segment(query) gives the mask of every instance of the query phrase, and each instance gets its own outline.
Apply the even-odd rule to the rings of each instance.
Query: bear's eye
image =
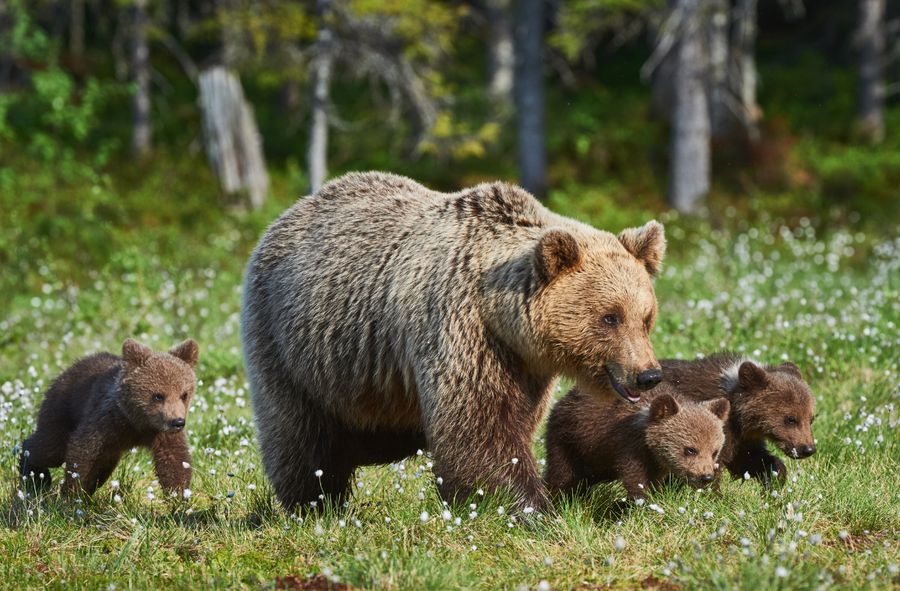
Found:
[[[608,314],[603,317],[603,323],[609,326],[613,326],[614,327],[620,325],[620,317],[616,314]]]
[[[153,401],[158,402],[162,402],[165,398],[163,394],[159,393],[155,393],[152,397]]]
[[[793,416],[789,416],[785,417],[785,424],[788,426],[795,426],[799,423],[798,422],[797,418]]]
[[[187,392],[183,392],[181,396],[181,401],[186,401],[188,397],[188,393]]]
[[[698,452],[695,448],[691,447],[686,447],[684,450],[684,454],[687,456],[695,456],[699,453]]]

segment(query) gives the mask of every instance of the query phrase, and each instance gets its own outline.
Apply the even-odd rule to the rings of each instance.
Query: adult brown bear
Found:
[[[246,274],[242,314],[242,342],[265,470],[280,501],[289,508],[344,496],[356,466],[400,460],[420,448],[432,450],[441,495],[448,499],[468,496],[476,486],[511,488],[521,507],[543,508],[548,500],[531,449],[533,436],[560,373],[574,377],[581,391],[607,395],[609,383],[623,398],[638,399],[633,390],[652,388],[662,377],[648,337],[657,309],[650,278],[657,273],[665,248],[662,225],[654,222],[613,235],[550,212],[523,189],[501,183],[485,184],[450,195],[433,191],[405,177],[380,173],[351,173],[325,185],[317,194],[300,200],[270,227],[252,255]]]

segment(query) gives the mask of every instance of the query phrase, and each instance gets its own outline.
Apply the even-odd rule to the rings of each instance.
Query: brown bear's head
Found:
[[[669,393],[655,397],[648,410],[645,437],[646,443],[660,464],[664,466],[675,476],[685,480],[692,486],[699,488],[706,486],[715,480],[719,454],[725,442],[723,426],[730,410],[728,399],[722,398],[696,403],[679,404]]]
[[[605,232],[591,232],[576,236],[565,230],[550,229],[542,235],[535,250],[535,266],[540,289],[532,320],[539,337],[549,348],[548,355],[563,372],[575,378],[580,389],[598,396],[607,396],[611,390],[632,403],[639,399],[639,390],[649,390],[661,381],[662,373],[649,338],[656,316],[657,306],[651,279],[658,273],[665,249],[664,231],[662,224],[652,221],[641,227],[623,230],[617,237]]]
[[[745,436],[764,438],[771,441],[790,457],[799,459],[808,457],[816,452],[816,446],[811,427],[815,412],[815,401],[797,366],[791,363],[765,368],[752,361],[743,361],[738,367],[737,378],[731,389],[739,393],[735,400],[735,412],[739,417],[741,430]]]
[[[196,387],[196,379],[193,369],[198,359],[199,349],[196,341],[189,339],[174,347],[167,353],[156,353],[148,347],[129,339],[123,343],[122,353],[124,372],[120,391],[119,406],[137,429],[155,431],[176,431],[184,428],[188,409]]]

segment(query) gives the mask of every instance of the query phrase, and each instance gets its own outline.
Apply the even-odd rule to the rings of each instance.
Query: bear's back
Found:
[[[54,380],[47,392],[41,407],[39,416],[53,417],[67,424],[77,424],[85,413],[91,411],[99,399],[109,394],[115,388],[121,368],[121,358],[106,351],[81,358],[68,368]]]

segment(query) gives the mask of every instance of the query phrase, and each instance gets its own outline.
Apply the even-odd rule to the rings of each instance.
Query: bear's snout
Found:
[[[662,380],[663,377],[661,368],[653,368],[640,372],[636,377],[635,384],[638,389],[646,391],[651,389],[658,385]]]
[[[806,458],[812,455],[816,452],[816,447],[813,443],[813,445],[804,445],[798,446],[794,448],[796,451],[795,456],[799,459]]]
[[[177,418],[169,421],[169,429],[175,431],[183,429],[186,423],[185,418]]]

